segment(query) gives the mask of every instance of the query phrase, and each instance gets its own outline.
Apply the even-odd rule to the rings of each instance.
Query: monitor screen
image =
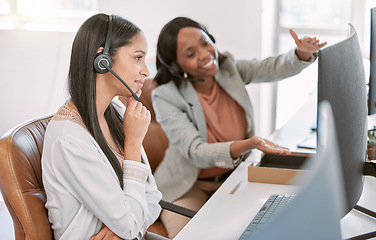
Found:
[[[376,8],[372,8],[371,11],[371,19],[370,24],[371,28],[370,35],[370,72],[369,80],[368,101],[368,114],[371,115],[376,113]]]
[[[337,43],[329,46],[319,51],[318,66],[318,103],[324,100],[329,101],[332,107],[338,136],[338,141],[340,152],[340,157],[345,184],[346,200],[346,214],[356,205],[362,193],[364,178],[363,171],[366,158],[367,128],[367,101],[366,80],[360,46],[355,28],[349,23],[349,33],[348,38]],[[318,139],[321,133],[318,130]]]
[[[339,154],[338,145],[338,141],[332,110],[329,103],[325,101],[320,104],[318,111],[318,129],[321,133],[318,142],[318,147],[316,156],[310,157],[303,167],[303,169],[310,169],[299,176],[295,183],[302,187],[296,194],[296,196],[281,209],[267,222],[262,225],[259,230],[255,230],[255,232],[244,232],[240,239],[255,239],[259,240],[280,239],[298,240],[303,239],[307,240],[326,239],[337,240],[342,239],[340,221],[344,211],[344,183],[340,168],[341,164]]]

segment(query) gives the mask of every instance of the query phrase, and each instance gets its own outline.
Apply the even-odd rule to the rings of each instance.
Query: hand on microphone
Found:
[[[141,161],[141,150],[142,142],[144,138],[151,120],[151,115],[149,110],[140,102],[139,102],[132,97],[128,97],[126,110],[124,115],[123,126],[124,133],[125,137],[124,146],[124,159],[131,160]],[[141,89],[136,92],[137,97],[141,95]]]

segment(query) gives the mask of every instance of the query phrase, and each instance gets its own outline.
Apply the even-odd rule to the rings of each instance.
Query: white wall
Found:
[[[1,61],[2,73],[0,80],[0,136],[11,128],[20,123],[36,117],[55,112],[64,102],[67,97],[66,83],[71,46],[75,33],[39,32],[20,30],[0,30]],[[261,54],[261,26],[262,0],[239,0],[231,1],[231,5],[228,1],[212,1],[192,0],[188,1],[164,0],[144,0],[140,1],[128,0],[108,0],[99,2],[99,12],[115,14],[119,15],[130,20],[140,27],[145,33],[149,44],[149,59],[155,59],[155,49],[158,35],[163,25],[176,16],[187,16],[204,24],[216,39],[218,50],[223,51],[230,51],[238,58],[259,58]],[[257,85],[249,88],[252,100],[257,114],[259,97]],[[260,122],[256,117],[256,125]]]
[[[261,0],[236,0],[231,2],[231,4],[227,1],[217,1],[211,0],[207,1],[199,0],[180,1],[172,0],[152,0],[146,1],[122,0],[107,0],[99,2],[99,7],[101,11],[120,15],[130,20],[140,27],[145,33],[150,45],[149,56],[154,57],[155,55],[156,40],[164,24],[178,16],[187,16],[205,25],[216,39],[217,47],[221,50],[229,50],[239,57],[260,56],[261,34]]]
[[[62,33],[36,32],[20,30],[13,31],[0,31],[1,54],[0,63],[2,67],[2,73],[0,79],[0,136],[12,127],[20,123],[35,117],[42,116],[56,111],[59,106],[63,104],[67,95],[65,88],[70,54],[70,50],[74,34],[72,33]]]

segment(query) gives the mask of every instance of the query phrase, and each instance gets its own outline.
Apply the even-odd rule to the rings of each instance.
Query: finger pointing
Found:
[[[295,41],[296,44],[299,45],[300,45],[300,41],[296,33],[291,29],[290,28],[289,32],[291,36],[292,36]]]

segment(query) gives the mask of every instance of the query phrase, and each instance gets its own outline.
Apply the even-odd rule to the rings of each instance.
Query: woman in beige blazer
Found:
[[[197,211],[208,199],[237,165],[241,162],[252,149],[257,149],[270,153],[289,154],[288,150],[260,137],[254,136],[254,126],[252,105],[245,87],[249,83],[274,81],[286,78],[296,74],[301,71],[316,59],[316,51],[326,45],[315,38],[309,38],[299,39],[292,30],[290,32],[298,47],[285,54],[263,60],[243,60],[237,61],[228,53],[219,53],[214,45],[215,41],[212,35],[200,24],[188,18],[178,17],[166,24],[159,35],[157,50],[157,67],[158,71],[155,79],[159,86],[153,91],[152,98],[157,120],[161,125],[169,140],[169,146],[161,163],[155,173],[158,188],[162,193],[164,199]],[[172,239],[190,219],[162,210],[161,218]]]

